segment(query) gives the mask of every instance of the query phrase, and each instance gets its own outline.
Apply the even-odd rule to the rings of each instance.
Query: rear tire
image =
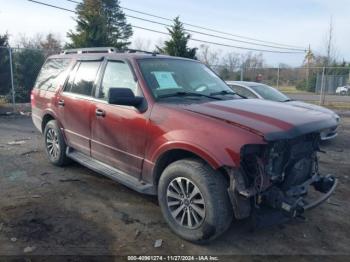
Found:
[[[44,137],[45,151],[48,158],[51,163],[57,166],[64,166],[70,163],[71,161],[66,155],[66,149],[67,147],[61,131],[56,120],[50,120],[46,125],[44,131]]]
[[[223,175],[215,171],[204,162],[196,159],[186,159],[177,161],[171,164],[165,169],[160,178],[158,186],[158,199],[164,217],[169,226],[179,236],[189,241],[200,243],[206,242],[216,238],[226,231],[231,224],[233,216],[233,209],[227,192],[228,184]]]

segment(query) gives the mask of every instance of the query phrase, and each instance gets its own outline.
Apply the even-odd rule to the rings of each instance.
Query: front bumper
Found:
[[[249,217],[254,218],[254,223],[256,227],[282,223],[283,223],[293,218],[302,217],[302,215],[305,211],[316,207],[326,201],[334,192],[338,183],[337,179],[331,176],[321,176],[317,173],[303,183],[299,185],[291,187],[287,191],[283,191],[276,186],[272,186],[272,187],[263,192],[257,192],[251,189],[244,188],[242,176],[241,176],[240,172],[235,172],[231,177],[230,187],[227,189],[232,203],[236,219],[241,219]],[[309,199],[308,192],[311,186],[322,195],[314,199]]]
[[[332,128],[334,129],[329,129],[320,133],[320,137],[322,141],[329,140],[335,138],[338,134],[336,129],[338,128]]]

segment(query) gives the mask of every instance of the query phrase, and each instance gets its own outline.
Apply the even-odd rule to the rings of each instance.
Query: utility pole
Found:
[[[311,47],[309,43],[308,51],[307,49],[304,61],[304,64],[306,64],[306,74],[307,82],[306,84],[307,90],[311,90],[309,88],[310,82],[309,84],[310,76],[310,66],[314,58],[314,56],[311,50]]]
[[[332,61],[331,61],[333,50],[333,20],[331,16],[330,21],[328,34],[327,45],[327,55],[325,63],[323,70],[323,81],[325,86],[323,88],[322,101],[322,105],[324,104],[326,96],[326,90],[329,89],[328,85],[325,84],[325,82],[329,82],[327,80],[329,71],[328,67],[329,67]],[[325,76],[325,73],[326,74],[328,75]],[[326,77],[326,81],[324,78]]]
[[[15,93],[13,73],[13,69],[12,54],[12,48],[10,47],[8,48],[9,54],[10,71],[11,79],[11,90],[12,96],[13,112],[17,111],[16,110],[15,105]]]
[[[323,67],[322,74],[321,82],[320,97],[320,105],[323,105],[324,103],[324,95],[325,89],[324,91],[325,87],[325,67]]]
[[[307,61],[307,90],[311,90],[309,89],[309,85],[310,69],[310,65],[311,61],[313,58],[313,53],[312,55],[310,44],[309,45],[306,57]]]
[[[280,75],[280,65],[278,65],[277,74],[277,89],[279,89],[279,85]]]

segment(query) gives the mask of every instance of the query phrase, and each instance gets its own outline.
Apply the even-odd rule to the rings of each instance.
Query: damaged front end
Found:
[[[318,169],[318,161],[317,152],[319,152],[319,133],[304,135],[295,139],[274,141],[266,145],[247,145],[242,148],[241,153],[241,168],[234,170],[230,169],[230,186],[228,190],[234,209],[236,219],[242,219],[250,216],[254,219],[256,226],[269,225],[284,222],[294,217],[302,217],[303,211],[313,208],[325,201],[334,191],[338,182],[333,176],[320,176]],[[323,194],[315,200],[308,200],[308,194],[310,187]]]

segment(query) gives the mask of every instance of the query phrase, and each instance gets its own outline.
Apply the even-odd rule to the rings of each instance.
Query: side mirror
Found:
[[[110,88],[108,94],[108,103],[118,105],[133,106],[137,108],[143,103],[144,98],[135,96],[131,89],[127,88]]]

